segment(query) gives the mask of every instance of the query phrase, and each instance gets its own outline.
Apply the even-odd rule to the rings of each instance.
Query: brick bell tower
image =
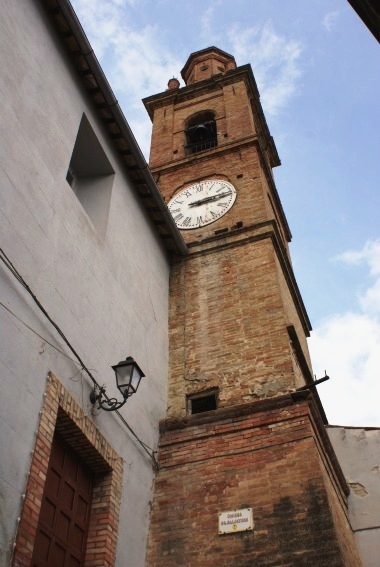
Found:
[[[281,162],[268,129],[250,64],[237,67],[233,57],[214,46],[191,54],[181,73],[186,86],[180,89],[178,80],[171,78],[166,91],[143,100],[153,123],[150,169],[188,246],[188,255],[173,260],[170,287],[170,364],[167,417],[161,425],[159,456],[160,469],[156,479],[147,557],[147,567],[195,566],[199,567],[292,566],[360,566],[347,514],[348,488],[324,429],[326,419],[313,380],[306,339],[311,327],[291,266],[288,246],[291,236],[271,170]]]

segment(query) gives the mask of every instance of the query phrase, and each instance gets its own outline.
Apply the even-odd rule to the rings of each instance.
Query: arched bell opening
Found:
[[[211,149],[217,146],[217,131],[215,117],[214,113],[210,111],[205,111],[200,113],[199,113],[189,119],[185,130],[186,138],[186,155],[188,155]]]

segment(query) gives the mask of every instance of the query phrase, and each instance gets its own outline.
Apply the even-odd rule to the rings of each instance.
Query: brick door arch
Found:
[[[15,544],[12,567],[30,567],[44,563],[34,563],[33,549],[46,546],[42,553],[49,562],[44,561],[46,566],[89,567],[94,564],[110,567],[115,564],[119,516],[122,488],[123,460],[116,452],[75,400],[54,374],[49,373],[28,481],[25,493],[25,498],[15,539]],[[83,475],[84,467],[93,473],[93,489],[87,489],[87,507],[90,503],[92,494],[92,505],[88,520],[87,545],[82,545],[81,560],[73,552],[71,563],[52,562],[48,554],[47,548],[56,536],[50,530],[49,541],[43,542],[39,535],[43,529],[46,536],[46,525],[49,521],[45,514],[52,516],[52,510],[44,511],[43,506],[46,483],[49,478],[50,457],[55,454],[55,439],[60,439],[70,454],[71,463],[76,462],[78,453],[83,461],[78,475]],[[68,511],[66,507],[62,521],[68,529]],[[76,491],[84,498],[83,487],[83,477]],[[57,536],[56,540],[61,546],[63,537]],[[61,470],[64,478],[66,473]],[[78,530],[75,537],[79,537]]]

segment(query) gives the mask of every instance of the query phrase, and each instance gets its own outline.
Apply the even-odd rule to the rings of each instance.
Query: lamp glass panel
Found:
[[[123,394],[125,390],[129,388],[129,386],[133,369],[133,365],[122,365],[117,368],[116,372],[117,386]]]
[[[135,393],[139,385],[140,381],[142,377],[142,373],[139,369],[135,367],[133,371],[131,382],[131,385]]]

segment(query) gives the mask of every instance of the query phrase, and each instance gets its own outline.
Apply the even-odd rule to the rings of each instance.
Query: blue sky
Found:
[[[71,0],[76,12],[143,151],[148,161],[151,125],[141,101],[145,97],[165,90],[169,79],[174,76],[181,80],[180,72],[190,53],[214,45],[235,56],[238,65],[251,63],[270,130],[274,137],[282,165],[274,170],[276,183],[293,236],[291,251],[295,273],[314,330],[309,342],[315,375],[320,378],[326,369],[332,380],[318,387],[330,424],[380,426],[380,195],[379,187],[380,105],[380,46],[346,0],[141,0]]]

